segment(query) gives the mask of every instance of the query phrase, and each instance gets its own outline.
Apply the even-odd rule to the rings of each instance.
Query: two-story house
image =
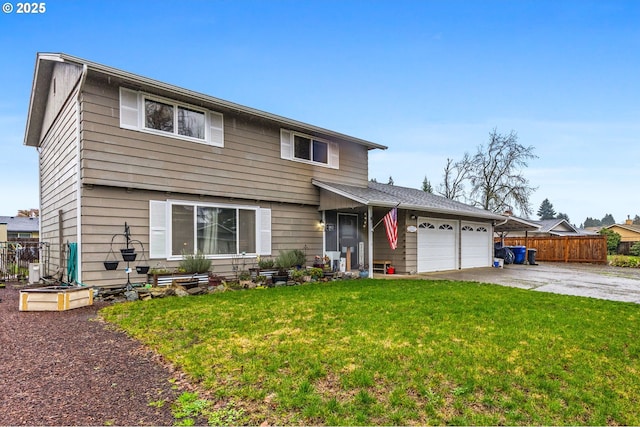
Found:
[[[121,248],[125,222],[129,225],[132,237],[143,244],[148,265],[176,266],[184,254],[200,251],[213,260],[214,271],[228,275],[240,257],[252,261],[258,256],[277,256],[280,249],[304,249],[310,263],[316,255],[351,259],[350,270],[362,264],[373,270],[375,260],[391,261],[399,272],[441,270],[491,265],[493,223],[503,217],[413,189],[368,182],[368,152],[386,146],[219,99],[69,55],[41,53],[37,57],[24,143],[38,149],[40,162],[40,240],[51,243],[51,262],[64,265],[64,245],[69,242],[77,243],[79,281],[92,285],[122,284],[126,276],[123,268],[106,272],[102,261]],[[381,219],[395,206],[398,213],[398,249],[390,250]]]

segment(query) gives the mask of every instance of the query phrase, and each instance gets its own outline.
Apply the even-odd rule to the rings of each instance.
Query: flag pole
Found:
[[[382,216],[382,219],[377,222],[372,228],[372,231],[374,231],[377,227],[384,219],[385,216]],[[399,204],[400,206],[400,201],[398,204],[389,210],[389,212],[394,209],[398,208]]]

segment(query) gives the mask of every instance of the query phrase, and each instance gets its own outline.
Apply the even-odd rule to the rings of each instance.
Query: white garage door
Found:
[[[449,270],[457,269],[458,252],[457,240],[458,230],[457,232],[458,221],[452,220],[446,220],[420,217],[418,220],[418,234],[417,239],[418,247],[417,251],[418,265],[418,272],[423,272]]]
[[[491,224],[461,221],[461,268],[485,267],[491,266],[493,249],[492,240]]]

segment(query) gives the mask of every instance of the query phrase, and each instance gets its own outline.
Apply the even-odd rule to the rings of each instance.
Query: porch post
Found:
[[[372,206],[368,206],[367,216],[368,216],[367,220],[368,228],[367,226],[368,232],[368,258],[369,272],[368,270],[369,277],[373,278],[373,259],[374,261],[373,252],[373,246],[374,248],[373,239],[373,224],[372,220],[373,216],[372,213],[373,211]]]

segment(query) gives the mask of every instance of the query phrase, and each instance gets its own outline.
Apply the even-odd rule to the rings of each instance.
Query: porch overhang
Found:
[[[363,207],[371,207],[394,208],[416,211],[431,214],[452,215],[469,218],[490,220],[500,222],[505,220],[504,216],[480,209],[438,196],[425,193],[420,190],[375,183],[371,183],[366,187],[362,187],[333,183],[312,179],[312,184],[328,193],[321,193],[319,210],[325,210],[346,207],[344,201],[338,202],[335,198],[329,199],[325,194],[330,194],[352,202]],[[348,207],[357,207],[353,205]]]

